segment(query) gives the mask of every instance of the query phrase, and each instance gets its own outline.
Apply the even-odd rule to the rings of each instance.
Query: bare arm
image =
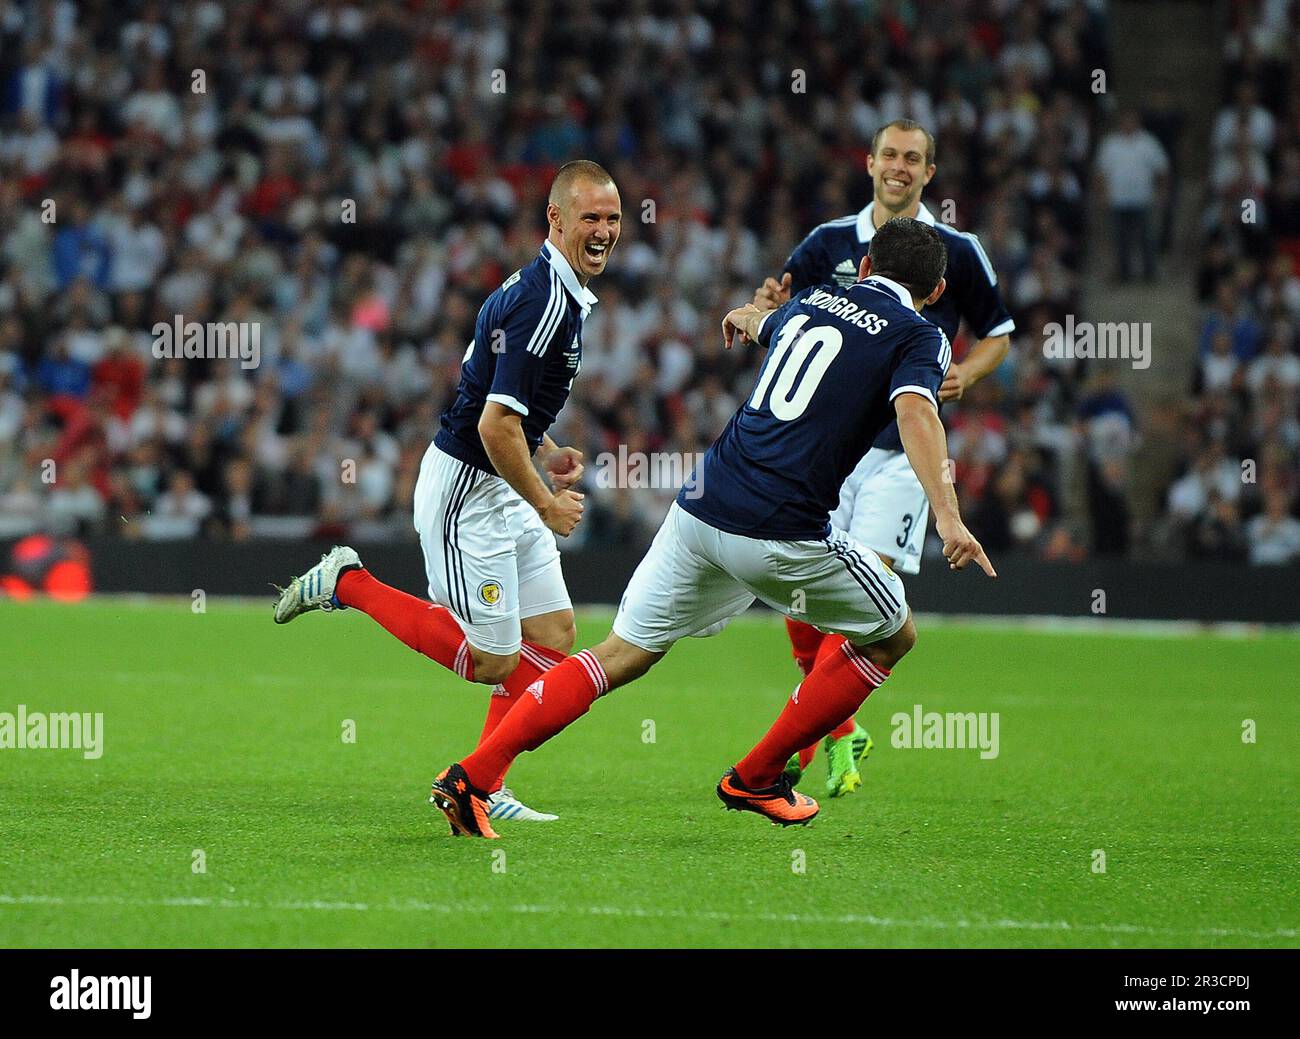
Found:
[[[940,401],[945,402],[960,399],[971,386],[995,371],[1009,353],[1010,338],[1007,334],[978,340],[961,363],[954,362],[950,365],[939,395]]]
[[[548,490],[533,464],[521,423],[521,415],[496,401],[487,401],[478,425],[478,431],[489,459],[499,475],[526,501],[535,508],[548,527],[562,536],[567,536],[576,526],[583,512],[582,495],[567,489],[554,494]]]
[[[917,393],[905,392],[899,394],[894,401],[900,435],[907,457],[923,488],[936,517],[936,527],[944,545],[944,554],[953,569],[960,569],[973,560],[991,577],[996,577],[996,572],[979,543],[962,523],[947,455],[946,433],[933,403]]]

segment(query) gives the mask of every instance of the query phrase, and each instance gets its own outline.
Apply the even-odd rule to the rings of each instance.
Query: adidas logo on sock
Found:
[[[528,686],[526,691],[532,695],[540,705],[542,703],[544,683],[540,678]]]

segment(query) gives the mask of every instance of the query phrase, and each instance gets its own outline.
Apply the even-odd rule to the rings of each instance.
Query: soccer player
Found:
[[[556,445],[546,433],[566,401],[580,365],[582,323],[597,299],[586,285],[603,271],[620,234],[620,197],[610,175],[593,161],[564,164],[553,180],[546,209],[549,232],[538,257],[508,278],[483,304],[463,363],[458,391],[424,457],[414,495],[414,521],[424,556],[430,604],[382,583],[364,569],[355,550],[338,545],[282,592],[274,610],[277,624],[314,610],[360,609],[411,648],[471,681],[494,686],[481,739],[486,738],[537,676],[567,656],[576,636],[573,610],[563,577],[555,535],[568,536],[583,516],[583,495],[571,489],[582,475],[581,452]],[[532,811],[506,790],[496,790],[488,808],[493,818],[548,822],[557,816]],[[550,479],[549,489],[532,463],[535,455]]]
[[[432,798],[459,833],[495,838],[487,813],[490,798],[518,753],[534,749],[585,713],[597,697],[646,673],[680,638],[709,632],[759,599],[789,616],[796,601],[805,601],[808,620],[830,633],[815,663],[765,737],[718,783],[717,794],[728,808],[758,813],[781,825],[809,822],[818,812],[816,800],[795,792],[783,769],[789,756],[851,716],[911,647],[916,636],[900,578],[828,518],[843,482],[883,428],[896,416],[904,448],[929,498],[950,566],[959,570],[973,560],[996,577],[983,549],[962,523],[947,466],[946,438],[936,402],[952,356],[946,335],[917,312],[943,295],[946,252],[939,232],[917,220],[898,217],[877,230],[855,285],[809,288],[773,312],[749,304],[726,315],[722,329],[728,347],[737,333],[768,348],[755,388],[706,455],[690,484],[699,496],[679,495],[626,590],[610,635],[596,647],[569,658],[538,677],[492,734],[473,753],[446,768],[433,783]]]
[[[969,387],[995,370],[1007,354],[1014,324],[998,293],[996,275],[976,236],[937,222],[921,201],[922,192],[936,171],[934,138],[917,122],[899,118],[876,132],[866,164],[873,183],[873,201],[859,212],[818,226],[801,242],[788,259],[780,282],[768,277],[753,300],[760,309],[775,308],[806,287],[826,283],[851,284],[877,230],[894,216],[910,216],[938,230],[947,250],[947,288],[940,299],[925,307],[922,314],[955,340],[962,318],[978,339],[961,362],[952,363],[938,395],[941,402],[959,400]],[[918,574],[929,511],[924,492],[905,455],[896,423],[890,423],[846,480],[831,521],[881,557],[887,567],[906,573]],[[826,795],[838,798],[861,784],[859,764],[872,748],[871,736],[850,717],[823,740],[827,759]],[[805,676],[814,665],[824,634],[803,618],[786,618],[796,663]],[[787,765],[793,781],[797,782],[816,754],[816,742],[800,751]]]

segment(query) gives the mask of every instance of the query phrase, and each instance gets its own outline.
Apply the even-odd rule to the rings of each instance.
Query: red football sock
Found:
[[[596,698],[609,689],[608,679],[598,659],[588,650],[566,659],[534,681],[488,738],[474,751],[460,762],[474,785],[487,792],[498,789],[505,774],[517,756],[525,751],[535,749],[587,712]]]
[[[835,652],[848,641],[844,636],[836,634],[823,634],[817,652],[814,666],[821,663],[830,658]]]
[[[809,674],[813,668],[818,651],[825,637],[823,633],[809,624],[786,617],[786,623],[795,661],[804,675]]]
[[[380,582],[364,569],[346,571],[337,581],[335,597],[341,605],[361,610],[409,647],[441,664],[467,680],[473,681],[473,664],[468,643],[458,622],[447,609],[420,599]]]
[[[487,714],[479,742],[480,746],[502,721],[528,686],[547,670],[566,659],[563,653],[525,641],[521,645],[519,664],[505,682],[494,687],[489,703]]]
[[[850,716],[845,722],[833,729],[828,735],[835,739],[839,739],[851,735],[855,728],[855,716]]]
[[[742,782],[752,788],[766,787],[776,781],[791,754],[833,729],[855,712],[868,695],[888,677],[888,671],[874,664],[859,650],[846,641],[841,649],[816,665],[811,673],[797,689],[770,730],[736,767]]]
[[[817,649],[814,666],[821,663],[848,641],[844,636],[836,634],[823,634],[812,628],[820,637],[820,644]],[[800,767],[805,770],[814,758],[821,739],[819,739],[799,752]],[[855,722],[851,716],[829,734],[837,739],[852,733]],[[787,627],[791,623],[787,617]],[[809,667],[805,674],[813,668]]]

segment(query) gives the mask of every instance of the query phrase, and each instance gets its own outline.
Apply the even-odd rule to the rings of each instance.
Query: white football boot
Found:
[[[529,807],[518,800],[510,789],[504,787],[488,796],[487,802],[489,806],[488,818],[495,821],[506,820],[537,822],[546,822],[558,820],[558,815],[540,812]]]
[[[299,577],[294,577],[287,588],[279,589],[280,595],[275,605],[274,619],[277,624],[287,623],[302,614],[316,610],[329,611],[346,608],[334,603],[334,595],[340,572],[346,568],[355,568],[361,566],[358,554],[350,547],[336,546],[320,558],[320,562]]]

